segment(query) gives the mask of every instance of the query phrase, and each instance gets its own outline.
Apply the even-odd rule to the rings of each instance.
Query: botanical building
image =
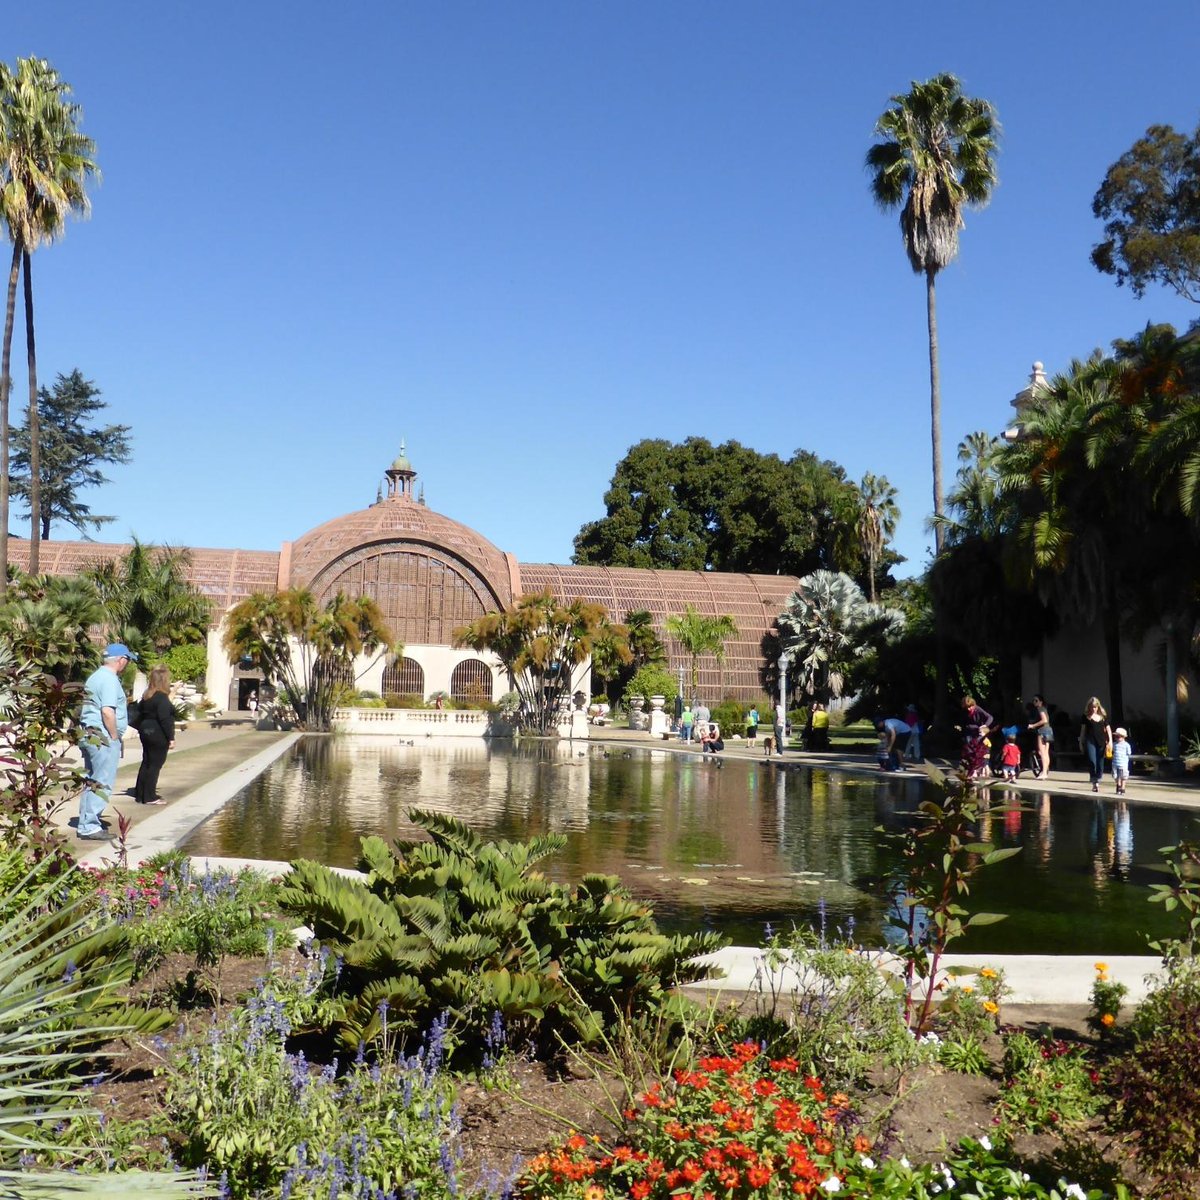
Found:
[[[299,587],[310,588],[321,605],[340,591],[351,597],[366,595],[375,600],[404,650],[401,659],[382,659],[357,681],[362,689],[427,695],[444,690],[459,699],[500,696],[510,685],[495,661],[451,645],[454,629],[545,587],[564,602],[577,598],[603,604],[618,622],[634,609],[648,610],[668,651],[672,672],[690,670],[690,660],[665,632],[666,617],[683,613],[688,603],[704,615],[732,615],[740,633],[727,643],[723,668],[710,658],[700,661],[700,695],[712,705],[728,694],[749,700],[763,694],[764,640],[798,583],[796,577],[522,563],[472,529],[430,509],[414,491],[416,473],[403,451],[385,473],[386,484],[371,507],[331,519],[272,552],[191,548],[190,580],[213,601],[214,625],[209,637],[208,693],[215,702],[229,708],[244,707],[245,696],[259,685],[257,676],[226,660],[219,633],[224,614],[249,593]],[[90,563],[124,555],[128,546],[77,541],[43,541],[40,552],[43,571],[71,575]],[[27,543],[10,539],[9,559],[22,569],[27,561]]]

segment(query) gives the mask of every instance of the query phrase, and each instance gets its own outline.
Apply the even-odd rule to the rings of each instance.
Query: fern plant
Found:
[[[428,840],[387,844],[379,837],[362,838],[360,865],[367,877],[357,880],[305,859],[295,862],[281,889],[281,904],[306,922],[330,960],[325,987],[336,1000],[338,1040],[350,1048],[388,1036],[403,1036],[446,1013],[450,1047],[478,1047],[495,1013],[501,1013],[512,1035],[554,1045],[559,1037],[592,1042],[618,1017],[657,1012],[673,987],[708,976],[710,969],[694,960],[727,943],[718,934],[670,935],[659,932],[648,907],[634,899],[615,876],[589,874],[574,888],[548,880],[537,867],[567,842],[561,835],[538,836],[525,842],[486,842],[455,817],[412,810],[409,818],[428,835]]]

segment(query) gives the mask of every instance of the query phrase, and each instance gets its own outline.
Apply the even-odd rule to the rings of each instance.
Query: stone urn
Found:
[[[629,715],[629,728],[635,730],[644,729],[647,723],[647,719],[643,711],[645,699],[642,695],[630,696],[628,701]]]

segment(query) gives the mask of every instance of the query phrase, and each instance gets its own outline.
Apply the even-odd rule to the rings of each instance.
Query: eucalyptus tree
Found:
[[[959,79],[945,72],[923,82],[914,82],[907,93],[891,97],[894,105],[881,115],[874,130],[880,140],[867,151],[866,166],[871,174],[871,192],[877,204],[886,211],[899,207],[903,244],[914,273],[925,275],[929,345],[934,516],[940,519],[944,509],[941,455],[941,404],[935,285],[937,275],[956,257],[965,207],[985,204],[996,182],[995,158],[999,125],[989,102],[965,96]],[[943,547],[944,529],[934,526],[938,553]]]
[[[869,599],[873,604],[876,600],[876,579],[878,564],[886,543],[894,535],[900,514],[896,501],[896,490],[884,476],[876,476],[869,472],[864,475],[859,487],[861,508],[856,528],[868,561],[869,587]]]
[[[869,602],[858,585],[844,573],[818,571],[801,578],[799,589],[789,597],[786,608],[777,619],[782,647],[789,652],[800,688],[807,695],[824,703],[843,694],[852,669],[864,656],[901,630],[905,619],[900,612]]]
[[[690,658],[691,698],[695,700],[699,682],[699,661],[702,656],[712,655],[720,665],[724,662],[726,641],[737,636],[738,630],[734,619],[726,614],[706,616],[698,612],[691,604],[686,604],[684,613],[667,617],[666,632],[677,641]]]
[[[0,591],[6,578],[9,475],[9,399],[11,384],[11,352],[18,271],[23,265],[29,393],[31,538],[28,569],[37,574],[40,525],[38,406],[31,253],[62,234],[68,214],[84,215],[89,207],[86,184],[97,173],[94,142],[78,129],[82,109],[71,100],[71,89],[47,60],[31,57],[17,60],[15,71],[0,63],[0,214],[13,245],[0,369]]]
[[[301,728],[324,732],[331,727],[333,711],[358,656],[383,653],[402,654],[404,648],[394,643],[380,609],[370,597],[349,598],[339,592],[322,607],[308,589],[291,589],[275,593],[254,593],[238,603],[227,613],[222,642],[231,662],[247,658],[273,686],[278,687]]]

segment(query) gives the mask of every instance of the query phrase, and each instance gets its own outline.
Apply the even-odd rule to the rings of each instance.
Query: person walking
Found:
[[[122,739],[127,727],[128,707],[120,676],[131,660],[137,662],[137,656],[122,643],[112,643],[105,648],[101,666],[90,675],[85,683],[80,722],[83,733],[80,743],[86,774],[85,786],[80,798],[76,834],[82,840],[108,840],[108,835],[99,818],[110,800],[122,751]]]
[[[692,739],[692,734],[695,718],[690,705],[685,703],[680,718],[680,740],[688,744]]]
[[[815,751],[828,751],[830,746],[829,739],[829,714],[824,704],[817,700],[812,706],[810,723],[811,727],[808,749]]]
[[[1039,777],[1049,779],[1051,745],[1055,736],[1043,696],[1035,695],[1030,703],[1030,715],[1033,719],[1026,727],[1036,738],[1036,750],[1040,765]]]
[[[962,698],[961,706],[964,714],[965,725],[961,726],[963,737],[962,762],[968,777],[972,779],[984,777],[988,772],[988,751],[987,736],[993,721],[993,716],[977,704],[973,696],[967,695]]]
[[[756,706],[752,706],[747,715],[746,722],[746,735],[748,740],[755,740],[757,737],[757,731],[760,720],[760,716]]]
[[[1086,755],[1092,792],[1098,794],[1100,781],[1103,777],[1107,758],[1112,752],[1112,733],[1105,711],[1098,698],[1092,696],[1086,703],[1080,728],[1079,741],[1080,750]]]
[[[140,721],[137,728],[142,747],[142,759],[135,786],[135,798],[138,804],[160,805],[165,802],[157,794],[157,786],[160,772],[169,751],[174,748],[175,720],[174,709],[169,697],[170,677],[169,669],[164,665],[158,665],[151,669],[149,683],[140,703]]]
[[[774,718],[774,728],[775,752],[780,755],[784,753],[786,738],[787,715],[785,707],[781,700],[775,703]]]

